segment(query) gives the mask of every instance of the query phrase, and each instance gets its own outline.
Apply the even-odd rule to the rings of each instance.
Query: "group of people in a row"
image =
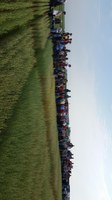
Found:
[[[70,44],[72,40],[72,33],[69,33],[62,30],[61,25],[61,20],[60,16],[66,13],[63,11],[54,10],[52,7],[49,12],[49,16],[51,19],[52,23],[51,32],[49,38],[51,38],[53,43],[53,60],[54,66],[55,86],[56,101],[57,113],[57,121],[58,133],[59,145],[61,161],[62,177],[62,199],[65,200],[69,200],[70,198],[70,184],[69,182],[71,174],[71,171],[73,167],[73,161],[72,163],[73,155],[70,149],[74,146],[71,142],[70,137],[69,114],[69,103],[68,99],[71,97],[70,94],[71,90],[67,89],[67,68],[71,67],[71,65],[66,61],[68,61],[68,57],[67,56],[70,51],[71,50],[67,49],[67,44]],[[63,2],[58,0],[56,1],[55,0],[50,2],[60,2],[62,3]],[[60,24],[60,26],[57,27],[57,24]]]

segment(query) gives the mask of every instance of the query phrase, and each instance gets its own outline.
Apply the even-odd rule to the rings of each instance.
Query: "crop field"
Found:
[[[55,90],[55,83],[53,73],[52,48],[52,43],[48,38],[50,30],[50,22],[46,13],[49,9],[48,4],[48,0],[30,1],[32,0],[0,0],[0,78],[0,200],[57,200],[61,200],[61,172],[57,130],[56,119]]]

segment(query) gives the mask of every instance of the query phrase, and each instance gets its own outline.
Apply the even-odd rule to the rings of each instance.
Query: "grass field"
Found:
[[[0,19],[1,28],[0,33],[1,46],[0,51],[0,200],[61,200],[61,172],[57,130],[56,119],[55,90],[55,84],[53,74],[52,51],[52,44],[48,39],[49,31],[49,19],[44,14],[48,8],[46,7],[41,7],[41,3],[35,0],[35,5],[32,0],[22,1],[0,0],[0,13],[3,14]]]

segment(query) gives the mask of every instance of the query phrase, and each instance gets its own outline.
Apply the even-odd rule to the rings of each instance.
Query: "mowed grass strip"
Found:
[[[61,181],[61,176],[60,157],[59,152],[58,135],[57,130],[56,113],[55,94],[55,83],[53,73],[52,49],[52,45],[50,40],[48,40],[46,44],[46,45],[45,49],[40,51],[40,59],[37,63],[41,64],[41,68],[38,69],[39,71],[40,78],[42,90],[43,92],[42,99],[44,107],[44,111],[45,120],[47,128],[47,136],[48,140],[49,154],[51,161],[51,173],[54,178],[55,176],[55,181],[52,182],[52,178],[51,181],[51,185],[52,183],[55,199],[57,199],[58,200],[62,198],[61,195],[61,188],[62,190]],[[39,53],[38,51],[38,55],[39,57]],[[53,138],[56,137],[56,139]],[[57,174],[58,172],[58,176]]]

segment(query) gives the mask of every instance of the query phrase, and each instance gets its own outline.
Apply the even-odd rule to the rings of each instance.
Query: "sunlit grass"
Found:
[[[51,41],[48,40],[48,36],[50,31],[49,26],[49,20],[45,13],[49,7],[41,7],[40,0],[33,4],[31,0],[21,1],[17,0],[13,2],[10,0],[0,0],[0,12],[6,12],[2,15],[0,23],[2,24],[0,32],[1,36],[0,63],[0,123],[0,200],[62,200],[61,189],[61,172],[57,130],[56,119],[55,90],[55,84],[53,74],[52,45]],[[8,14],[10,15],[8,19]]]

